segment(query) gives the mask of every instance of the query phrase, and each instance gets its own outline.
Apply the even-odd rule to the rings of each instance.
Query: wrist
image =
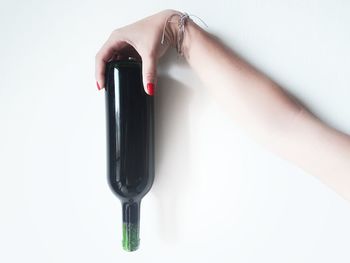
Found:
[[[170,10],[173,11],[169,13],[166,21],[167,25],[165,28],[165,34],[167,41],[169,45],[177,49],[177,51],[188,60],[191,47],[191,43],[193,39],[202,29],[195,23],[194,23],[192,19],[188,18],[186,19],[184,24],[183,31],[180,30],[180,17],[184,14],[178,11]]]
[[[189,19],[188,20],[185,26],[181,50],[182,50],[183,55],[188,62],[190,56],[192,45],[195,41],[199,41],[197,37],[203,29],[196,24],[193,20]]]
[[[169,9],[171,10],[166,10],[163,12],[162,31],[164,35],[164,41],[170,46],[174,48],[176,48],[177,44],[179,25],[178,27],[179,21],[179,19],[182,14],[181,12],[174,10]]]

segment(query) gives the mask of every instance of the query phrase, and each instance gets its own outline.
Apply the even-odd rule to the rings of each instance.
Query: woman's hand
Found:
[[[96,55],[95,68],[96,66],[95,72],[98,90],[104,88],[105,84],[105,71],[106,63],[113,59],[126,59],[131,56],[143,61],[142,62],[142,68],[143,82],[146,93],[153,95],[156,82],[156,69],[158,59],[165,53],[169,46],[175,46],[176,34],[176,25],[173,23],[168,23],[165,29],[165,43],[161,45],[161,41],[164,25],[167,19],[173,14],[181,14],[180,12],[173,10],[165,10],[161,12],[143,19],[137,22],[115,30],[113,31],[108,39]]]

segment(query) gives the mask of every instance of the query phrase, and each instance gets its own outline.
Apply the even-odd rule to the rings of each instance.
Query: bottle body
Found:
[[[113,61],[106,64],[106,88],[107,142],[107,165],[108,181],[112,190],[122,202],[123,216],[123,248],[128,251],[133,251],[137,249],[139,241],[140,204],[142,198],[151,188],[154,178],[154,105],[153,98],[144,92],[142,81],[141,64],[135,61]]]

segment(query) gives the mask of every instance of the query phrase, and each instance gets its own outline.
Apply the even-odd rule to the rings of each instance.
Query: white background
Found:
[[[166,8],[176,9],[200,16],[209,26],[209,31],[222,38],[224,42],[304,102],[327,123],[350,134],[350,79],[350,1],[255,1],[249,0],[231,1],[157,0],[139,1],[0,1],[0,121],[0,262],[155,262],[300,262],[350,262],[350,204],[313,177],[261,147],[243,133],[212,98],[187,65],[172,52],[159,65],[159,87],[156,98],[156,178],[152,189],[142,202],[140,249],[134,253],[124,252],[121,247],[121,207],[119,201],[107,186],[104,93],[96,90],[94,75],[94,55],[113,29],[137,20]]]

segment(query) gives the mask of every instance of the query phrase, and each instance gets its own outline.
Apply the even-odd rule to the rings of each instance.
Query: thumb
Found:
[[[145,57],[147,58],[142,58],[142,69],[143,83],[145,91],[147,94],[153,96],[156,83],[156,59],[152,57]]]

